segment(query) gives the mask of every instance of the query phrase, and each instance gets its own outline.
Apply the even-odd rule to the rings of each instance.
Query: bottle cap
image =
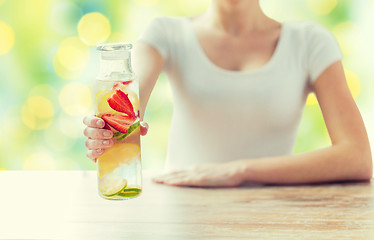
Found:
[[[105,60],[119,60],[128,59],[130,56],[130,51],[132,48],[132,44],[120,42],[118,43],[104,43],[97,45],[97,49],[101,54],[101,58]]]

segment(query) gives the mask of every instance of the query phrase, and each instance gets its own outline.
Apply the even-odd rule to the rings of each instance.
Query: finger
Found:
[[[169,185],[188,185],[190,183],[188,179],[189,178],[174,176],[176,177],[171,177],[164,179],[163,183]]]
[[[147,134],[149,127],[149,125],[145,122],[141,122],[140,125],[140,133],[143,137],[144,136]]]
[[[159,183],[172,186],[195,186],[196,184],[192,179],[185,177],[180,177],[176,176],[172,177],[168,176],[170,177],[165,178],[160,181],[159,179],[155,179],[155,182],[158,183]]]
[[[152,180],[153,182],[158,183],[164,183],[165,179],[165,176],[156,176],[158,177],[153,177]]]
[[[110,139],[114,136],[113,135],[112,131],[104,129],[93,128],[91,127],[86,127],[83,132],[86,137],[94,139]]]
[[[85,142],[86,149],[87,148],[92,150],[93,149],[108,148],[112,146],[113,146],[113,140],[103,140],[87,139]]]
[[[177,177],[183,176],[184,172],[183,170],[179,171],[175,171],[160,175],[153,178],[152,177],[152,181],[156,182],[157,183],[163,183],[172,179],[179,178]]]
[[[103,128],[105,124],[104,120],[103,120],[100,118],[93,116],[86,116],[85,118],[84,116],[83,122],[86,126],[94,128]]]
[[[184,179],[174,179],[176,180],[165,181],[164,184],[172,186],[193,186],[195,185],[190,182]]]
[[[105,150],[103,149],[94,149],[92,150],[88,150],[86,154],[86,156],[92,160],[92,161],[96,162],[96,159],[103,154]]]
[[[162,185],[163,181],[163,180],[159,178],[152,178],[152,181],[155,183],[161,183]]]

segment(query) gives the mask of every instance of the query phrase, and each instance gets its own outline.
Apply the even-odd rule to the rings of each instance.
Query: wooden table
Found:
[[[355,183],[297,186],[263,186],[255,185],[236,188],[219,188],[213,189],[172,187],[151,183],[150,177],[154,172],[143,172],[144,192],[139,198],[125,201],[111,201],[102,199],[98,196],[96,188],[96,176],[94,171],[37,171],[33,172],[9,171],[0,173],[0,239],[88,239],[92,240],[141,239],[171,239],[175,240],[192,239],[338,239],[374,239],[374,186],[369,183]]]

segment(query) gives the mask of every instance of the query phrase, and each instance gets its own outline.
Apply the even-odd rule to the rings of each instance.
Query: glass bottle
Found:
[[[112,131],[114,144],[112,147],[106,149],[102,156],[98,157],[97,162],[98,184],[99,195],[106,199],[121,200],[135,198],[141,193],[142,189],[141,158],[140,143],[139,90],[139,85],[132,70],[131,63],[131,53],[132,45],[125,43],[105,43],[97,46],[100,56],[100,70],[95,82],[95,116],[102,118],[105,122],[105,128]]]

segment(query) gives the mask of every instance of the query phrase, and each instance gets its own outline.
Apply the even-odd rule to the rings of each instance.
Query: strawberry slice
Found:
[[[130,81],[116,81],[114,84],[113,89],[114,89],[121,86],[122,85],[127,85],[133,82],[131,81],[133,80],[128,80]]]
[[[132,103],[131,102],[128,97],[128,94],[126,94],[119,89],[117,89],[107,100],[110,107],[116,111],[121,112],[126,114],[130,117],[135,118],[135,115]]]
[[[105,122],[105,124],[103,128],[109,130],[111,130],[110,126]]]
[[[106,123],[118,131],[126,134],[130,126],[134,123],[135,119],[131,117],[122,115],[104,114],[101,117]]]

